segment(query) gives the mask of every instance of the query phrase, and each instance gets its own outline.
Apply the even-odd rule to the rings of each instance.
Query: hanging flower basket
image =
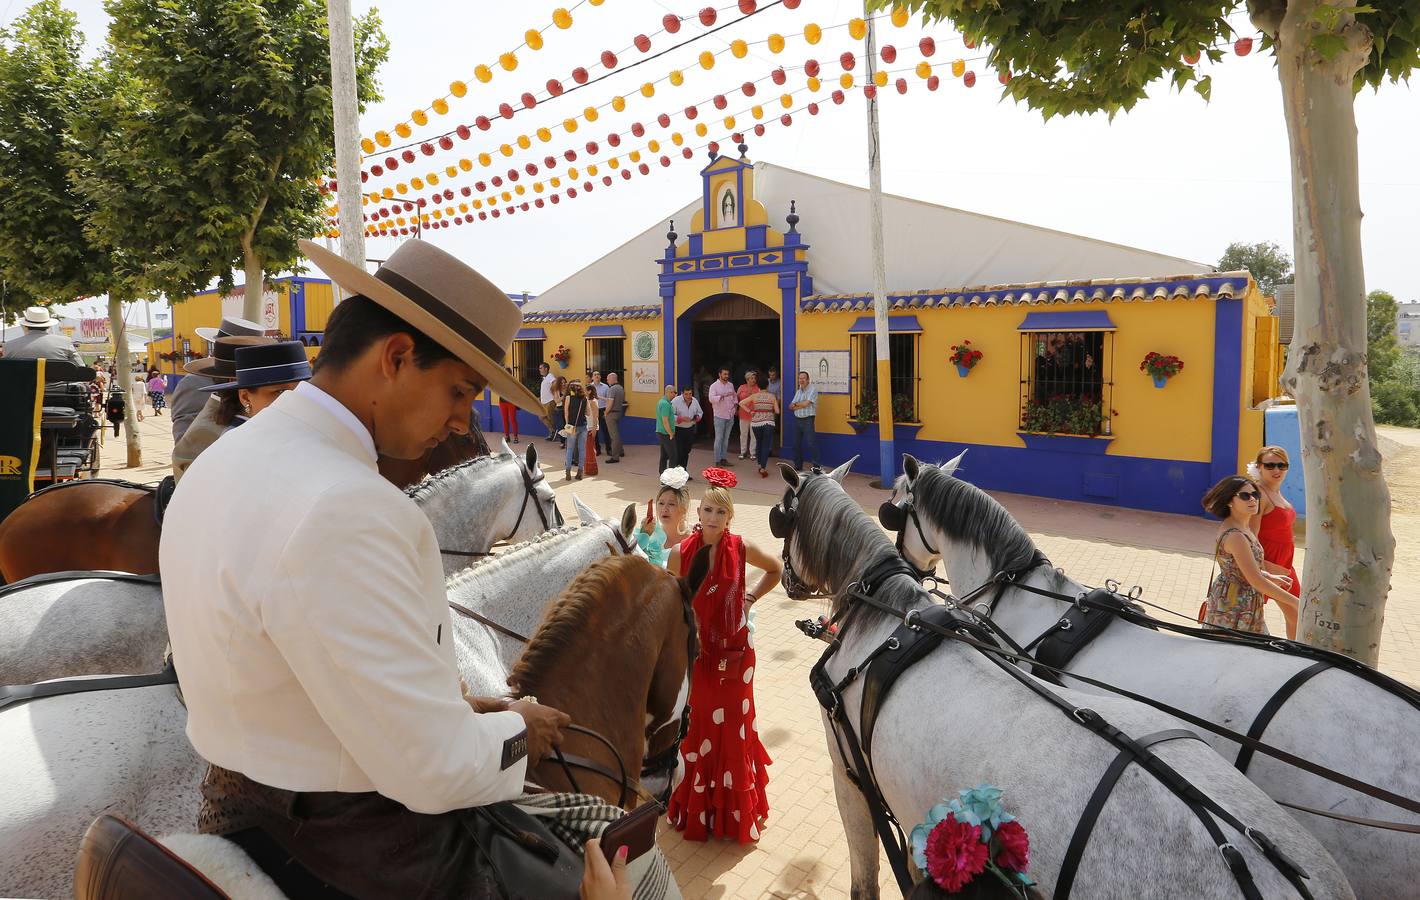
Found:
[[[570,358],[570,349],[560,344],[553,355],[554,360],[556,361],[560,368],[567,368]]]
[[[972,347],[970,340],[965,340],[959,345],[951,345],[952,353],[948,360],[958,369],[959,377],[965,378],[969,373],[981,360],[984,356],[983,352]]]
[[[1156,388],[1163,388],[1169,379],[1181,372],[1184,367],[1183,361],[1177,356],[1161,354],[1151,351],[1144,358],[1139,367],[1143,371],[1150,375]]]

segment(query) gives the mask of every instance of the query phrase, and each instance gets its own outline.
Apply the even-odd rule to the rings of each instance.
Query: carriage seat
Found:
[[[91,824],[81,841],[74,882],[74,900],[287,900],[270,878],[235,844],[213,835],[176,834],[158,842],[129,820],[104,813]]]

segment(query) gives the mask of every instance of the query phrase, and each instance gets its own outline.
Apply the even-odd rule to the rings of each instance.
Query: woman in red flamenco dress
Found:
[[[1248,467],[1261,489],[1261,501],[1258,514],[1250,523],[1264,551],[1263,569],[1271,574],[1288,576],[1291,580],[1289,591],[1300,602],[1301,586],[1294,564],[1295,548],[1293,526],[1296,519],[1296,510],[1282,495],[1281,488],[1289,467],[1288,455],[1282,447],[1265,446],[1258,453],[1253,464]],[[1297,629],[1297,611],[1283,607],[1287,638],[1295,641]]]
[[[705,841],[713,837],[730,837],[742,844],[756,841],[769,812],[766,791],[770,759],[759,738],[753,692],[755,655],[748,613],[755,601],[778,583],[781,567],[779,559],[729,531],[735,509],[728,489],[736,484],[734,474],[712,467],[702,474],[709,485],[698,509],[699,525],[668,557],[668,570],[679,575],[703,547],[711,548],[710,571],[693,599],[702,650],[692,669],[689,700],[692,712],[688,734],[681,746],[683,777],[673,792],[666,817],[687,840]],[[746,564],[764,572],[752,591],[746,591]]]

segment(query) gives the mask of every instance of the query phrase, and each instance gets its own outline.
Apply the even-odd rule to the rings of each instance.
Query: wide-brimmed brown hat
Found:
[[[369,298],[468,364],[486,380],[487,386],[502,397],[540,417],[546,414],[537,396],[505,370],[507,353],[522,322],[521,311],[506,294],[469,266],[434,245],[416,238],[403,242],[373,275],[314,242],[302,240],[298,246],[318,267],[346,290]]]
[[[237,374],[236,361],[236,350],[241,347],[257,346],[277,343],[274,338],[242,335],[217,337],[212,343],[210,356],[188,362],[183,367],[184,371],[189,374],[209,377],[224,381],[235,379]]]

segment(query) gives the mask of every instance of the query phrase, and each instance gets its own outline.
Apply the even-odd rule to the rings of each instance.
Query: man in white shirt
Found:
[[[301,249],[350,294],[331,314],[314,376],[202,454],[191,466],[167,511],[160,551],[169,632],[188,710],[187,734],[195,749],[212,764],[202,788],[201,830],[224,834],[253,854],[350,895],[426,896],[431,886],[455,896],[487,873],[465,819],[469,809],[520,795],[529,758],[539,762],[559,741],[568,716],[527,699],[511,703],[464,696],[457,672],[439,545],[428,520],[404,493],[378,475],[377,455],[415,459],[451,433],[466,434],[473,401],[488,387],[533,413],[542,411],[536,397],[504,370],[503,357],[522,316],[502,292],[455,258],[420,240],[405,242],[374,275],[305,240]],[[256,460],[299,460],[300,465],[261,466],[261,478],[249,477]]]
[[[597,400],[597,418],[599,423],[605,420],[610,398],[609,385],[604,382],[600,371],[594,371],[591,376],[592,384]],[[597,451],[604,450],[609,457],[611,453],[609,430],[605,428],[598,428],[595,437]]]
[[[554,429],[555,416],[557,405],[553,397],[553,387],[556,381],[556,376],[552,375],[549,364],[543,362],[538,365],[540,377],[540,390],[539,401],[542,405],[548,427],[548,434],[545,440],[552,443],[558,439]]]
[[[692,385],[687,384],[680,395],[672,401],[672,407],[675,417],[675,441],[677,453],[676,465],[684,467],[689,471],[688,461],[695,437],[697,427],[703,416],[702,408],[694,395],[694,389]]]

